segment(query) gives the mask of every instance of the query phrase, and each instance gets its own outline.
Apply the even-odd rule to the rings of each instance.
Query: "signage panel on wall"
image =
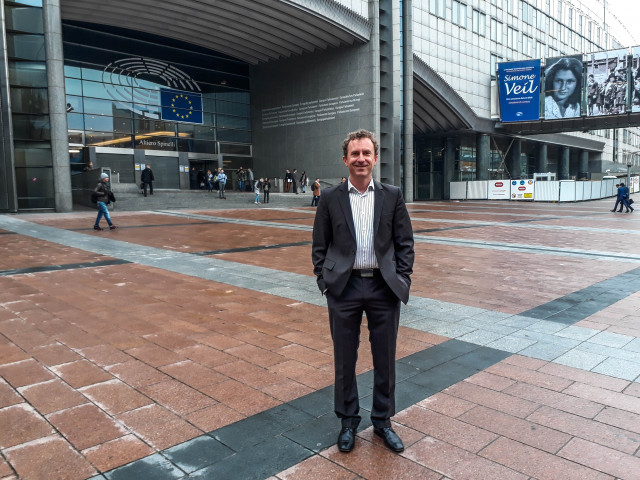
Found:
[[[488,182],[488,199],[501,199],[506,200],[510,199],[510,189],[509,180],[492,180]]]
[[[628,81],[627,48],[609,51],[593,53],[588,55],[585,62],[587,79],[585,95],[588,116],[613,115],[625,113],[627,101]]]
[[[545,90],[544,109],[544,119],[554,119],[573,118],[581,116],[582,72],[583,74],[583,67],[582,56],[576,55],[577,56],[557,57],[547,59],[545,71],[544,86]]]
[[[512,180],[511,183],[510,196],[512,200],[534,200],[534,180],[528,179],[530,180],[523,179],[521,180]]]
[[[632,50],[632,62],[631,64],[632,72],[631,81],[632,79],[631,88],[631,112],[640,112],[640,47],[634,47]]]
[[[506,122],[539,120],[540,78],[540,59],[503,63],[498,64],[498,74],[500,105],[500,113],[501,121]]]

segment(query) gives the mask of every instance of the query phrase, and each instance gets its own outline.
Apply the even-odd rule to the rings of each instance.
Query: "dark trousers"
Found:
[[[319,195],[314,195],[312,199],[311,206],[318,206],[318,204],[320,197]]]
[[[400,311],[400,302],[381,276],[378,274],[372,278],[350,277],[342,295],[336,297],[327,291],[327,298],[331,333],[334,346],[335,380],[335,413],[341,419],[343,427],[357,427],[361,419],[359,415],[359,399],[356,378],[356,366],[362,318],[363,313],[366,314],[369,333],[369,339],[373,356],[374,374],[373,400],[371,414],[372,423],[379,429],[390,425],[390,419],[395,413],[395,366],[396,344]]]
[[[144,196],[147,196],[147,187],[149,187],[149,192],[152,196],[153,194],[153,186],[152,182],[143,182],[143,188]]]
[[[269,190],[265,190],[263,196],[263,203],[269,203]]]

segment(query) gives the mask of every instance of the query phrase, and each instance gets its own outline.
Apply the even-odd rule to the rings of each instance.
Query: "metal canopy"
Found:
[[[371,33],[371,23],[333,0],[100,0],[61,0],[62,19],[107,25],[130,29],[180,40],[215,50],[251,64],[256,64],[339,46],[369,41]]]
[[[421,59],[414,55],[414,75],[413,79],[414,95],[414,128],[421,133],[437,133],[458,132],[466,130],[485,130],[488,126],[491,131],[491,125],[481,126],[482,122],[471,108],[450,85],[445,82],[438,74]]]

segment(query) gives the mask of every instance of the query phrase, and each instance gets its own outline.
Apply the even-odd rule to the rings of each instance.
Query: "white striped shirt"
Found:
[[[378,268],[378,265],[374,249],[373,226],[375,197],[373,179],[371,179],[365,193],[361,193],[348,181],[349,197],[354,224],[357,244],[355,261],[353,267],[355,269],[365,269]]]

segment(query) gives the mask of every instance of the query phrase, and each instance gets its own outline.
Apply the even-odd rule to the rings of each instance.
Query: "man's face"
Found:
[[[109,182],[109,177],[105,177],[107,178],[103,178],[102,181],[105,183]]]
[[[347,150],[347,156],[343,158],[344,164],[348,167],[351,178],[365,180],[370,179],[373,168],[376,164],[378,159],[375,153],[373,142],[368,138],[353,139],[349,142]]]

